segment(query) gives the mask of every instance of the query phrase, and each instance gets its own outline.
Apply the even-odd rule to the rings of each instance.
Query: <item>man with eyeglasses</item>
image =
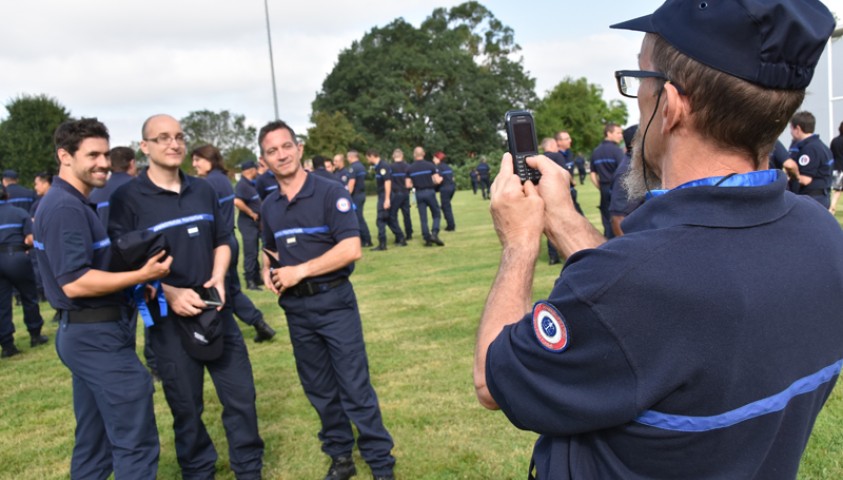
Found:
[[[729,478],[794,479],[816,417],[833,388],[843,363],[843,296],[843,233],[834,218],[812,200],[786,191],[784,173],[767,169],[767,153],[801,101],[835,22],[827,8],[817,0],[669,0],[652,14],[613,27],[646,32],[638,59],[640,70],[617,72],[621,93],[637,98],[641,115],[626,183],[630,196],[648,199],[622,222],[625,235],[609,242],[574,209],[567,188],[569,174],[544,157],[529,157],[526,163],[542,172],[541,182],[521,184],[506,153],[493,188],[491,212],[502,246],[501,263],[480,321],[474,367],[475,387],[480,403],[490,409],[501,408],[515,426],[540,433],[532,455],[532,479],[605,478]],[[532,303],[533,273],[543,230],[570,260],[547,299]]]
[[[231,468],[239,480],[261,479],[263,442],[258,432],[254,382],[250,362],[243,338],[226,301],[225,278],[231,256],[229,244],[230,229],[226,230],[221,219],[217,194],[206,181],[184,174],[180,169],[185,153],[186,139],[179,122],[169,115],[155,115],[143,123],[141,149],[149,159],[149,167],[134,180],[119,188],[110,199],[109,236],[118,238],[129,232],[144,230],[163,233],[174,258],[170,274],[160,280],[167,304],[166,314],[155,308],[149,308],[155,324],[149,328],[149,340],[156,357],[165,395],[172,413],[177,457],[184,479],[213,479],[217,452],[201,418],[203,410],[203,381],[206,368],[214,384],[223,409],[222,420],[228,442]],[[215,288],[221,304],[214,309],[207,303],[216,299],[198,293]]]

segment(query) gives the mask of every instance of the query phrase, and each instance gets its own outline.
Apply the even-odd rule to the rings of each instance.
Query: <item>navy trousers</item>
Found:
[[[12,296],[15,289],[20,293],[21,302],[23,310],[24,322],[29,332],[40,332],[43,322],[38,303],[38,296],[32,264],[29,255],[22,251],[9,253],[0,253],[0,345],[5,345],[13,343],[15,330],[12,315]]]
[[[286,315],[298,373],[306,395],[320,417],[322,428],[319,433],[323,452],[332,457],[350,455],[354,444],[352,421],[359,432],[357,442],[360,453],[376,476],[392,474],[395,459],[391,454],[393,440],[383,424],[377,396],[371,384],[360,316],[355,295],[350,281],[335,288],[309,297],[280,296],[279,303]]]
[[[400,242],[404,240],[404,234],[399,227],[396,216],[391,214],[392,210],[383,208],[385,197],[384,193],[378,194],[377,207],[377,217],[376,221],[378,230],[378,239],[379,245],[386,245],[386,227],[388,226],[390,230],[395,236],[396,242]]]
[[[247,295],[243,294],[237,272],[237,268],[239,256],[239,245],[236,236],[232,234],[229,240],[229,244],[231,252],[231,258],[225,281],[227,289],[227,298],[226,303],[231,305],[234,313],[238,318],[246,324],[252,326],[264,317]]]
[[[71,479],[107,479],[113,470],[116,479],[156,479],[159,454],[159,442],[153,407],[153,380],[135,353],[134,333],[127,317],[111,322],[84,324],[70,324],[64,312],[56,336],[56,349],[60,359],[72,373],[73,403],[76,420],[75,441],[71,461]]]
[[[411,238],[413,233],[413,229],[410,211],[410,201],[409,192],[406,191],[394,192],[392,196],[390,214],[397,220],[399,210],[402,214],[404,227],[403,231],[407,239]]]
[[[446,187],[442,187],[440,190],[441,210],[446,222],[446,230],[455,230],[455,222],[452,208],[451,201],[455,193],[455,185],[451,185]]]
[[[431,235],[438,236],[440,229],[440,224],[441,218],[440,209],[436,199],[436,192],[432,189],[416,189],[416,197],[421,226],[423,238],[430,241]],[[430,209],[433,222],[432,233],[428,226],[427,209]]]
[[[259,259],[259,240],[260,234],[258,224],[246,215],[240,214],[237,221],[237,227],[241,234],[243,245],[243,259],[244,278],[247,282],[251,281],[259,285],[263,284]],[[232,263],[237,264],[232,258]]]
[[[352,200],[355,206],[355,212],[357,216],[360,232],[361,244],[366,245],[371,244],[371,237],[369,229],[364,217],[364,205],[366,200],[366,196],[365,192],[363,192],[352,195]]]
[[[181,320],[173,314],[163,319],[156,319],[156,324],[149,329],[151,344],[155,353],[166,399],[173,415],[176,455],[185,480],[213,479],[217,453],[201,417],[203,410],[203,391],[204,373],[207,368],[223,408],[222,420],[229,446],[230,465],[238,480],[252,480],[260,478],[262,468],[263,442],[259,434],[255,404],[256,396],[251,365],[243,338],[229,308],[224,308],[221,313],[225,327],[224,336],[225,350],[220,358],[209,362],[202,362],[188,355],[182,346],[175,322]]]
[[[601,219],[604,229],[604,236],[608,239],[614,238],[614,234],[611,225],[611,216],[609,210],[611,199],[611,184],[606,184],[600,183],[600,201],[599,208],[601,215]]]

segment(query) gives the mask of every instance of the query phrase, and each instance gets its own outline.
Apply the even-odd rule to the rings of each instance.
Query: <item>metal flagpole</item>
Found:
[[[276,84],[272,47],[272,43],[270,29],[270,25],[268,7],[268,0],[264,0],[267,32],[269,52],[270,64],[271,70],[272,86],[274,105],[275,120],[279,120],[278,101],[277,97]]]

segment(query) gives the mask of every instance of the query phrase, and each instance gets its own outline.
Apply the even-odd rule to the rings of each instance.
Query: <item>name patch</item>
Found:
[[[569,345],[569,332],[564,318],[558,310],[552,305],[546,302],[542,301],[535,304],[533,310],[533,326],[536,337],[541,346],[545,349],[552,352],[559,353],[567,349]]]
[[[341,198],[337,200],[336,205],[337,210],[342,213],[346,213],[350,211],[351,209],[351,203],[348,199],[344,198]]]

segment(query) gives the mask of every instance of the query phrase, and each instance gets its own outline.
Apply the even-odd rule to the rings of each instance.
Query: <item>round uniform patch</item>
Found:
[[[798,162],[799,166],[805,166],[809,164],[810,162],[810,157],[807,155],[802,155],[801,157],[800,155]]]
[[[337,200],[336,205],[337,210],[342,213],[346,213],[350,211],[351,209],[351,204],[349,200],[345,198],[341,198]]]
[[[549,351],[559,353],[567,349],[569,345],[569,340],[568,329],[563,316],[555,307],[548,303],[544,302],[537,302],[533,309],[533,326],[536,337],[543,348]]]
[[[381,169],[380,171],[380,175],[382,176],[386,174],[386,169]]]

